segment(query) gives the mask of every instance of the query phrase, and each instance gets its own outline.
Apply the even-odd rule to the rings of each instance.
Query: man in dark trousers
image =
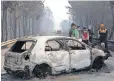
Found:
[[[109,49],[108,48],[107,41],[108,32],[106,28],[105,29],[104,24],[100,24],[99,35],[100,45],[102,42],[105,43],[105,48]]]
[[[93,35],[93,32],[91,28],[91,26],[88,27],[89,36],[89,40],[92,44]]]

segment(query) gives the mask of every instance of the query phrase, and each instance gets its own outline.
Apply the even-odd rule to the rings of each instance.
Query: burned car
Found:
[[[105,57],[105,53],[101,50],[94,48],[92,48],[82,42],[70,37],[60,36],[34,36],[36,37],[32,37],[24,39],[19,39],[5,54],[4,69],[5,69],[7,73],[17,74],[23,76],[28,76],[34,75],[38,77],[43,77],[47,76],[47,74],[51,75],[54,74],[58,74],[64,72],[70,72],[75,69],[77,71],[81,69],[90,68],[94,68],[99,69],[102,67],[103,59],[104,55]]]

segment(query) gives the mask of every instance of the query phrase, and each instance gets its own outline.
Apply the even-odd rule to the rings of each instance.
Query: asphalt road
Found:
[[[31,79],[21,79],[17,77],[7,74],[3,68],[4,60],[4,53],[8,50],[6,49],[1,49],[1,73],[2,71],[1,77],[1,81],[114,81],[114,56],[114,52],[111,52],[113,56],[113,57],[111,57],[107,60],[104,62],[106,63],[108,67],[106,67],[102,68],[99,72],[93,72],[87,71],[76,73],[64,74],[57,76],[49,76],[45,79],[41,79],[34,77],[29,78]],[[108,72],[110,73],[107,73]]]

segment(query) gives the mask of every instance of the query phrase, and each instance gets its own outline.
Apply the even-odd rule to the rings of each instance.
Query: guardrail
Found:
[[[108,40],[108,42],[114,43],[114,40]]]
[[[106,41],[109,42],[114,43],[114,40],[110,40]],[[99,38],[95,38],[95,37],[92,39],[99,40]]]
[[[17,39],[12,39],[14,40],[9,40],[5,42],[3,42],[1,43],[1,47],[4,46],[9,45],[7,44],[11,44],[17,41],[15,40]]]

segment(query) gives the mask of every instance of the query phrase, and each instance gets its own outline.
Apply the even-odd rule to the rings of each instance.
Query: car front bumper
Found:
[[[103,58],[105,59],[103,60],[107,60],[110,56],[111,58],[111,54],[107,53]]]

